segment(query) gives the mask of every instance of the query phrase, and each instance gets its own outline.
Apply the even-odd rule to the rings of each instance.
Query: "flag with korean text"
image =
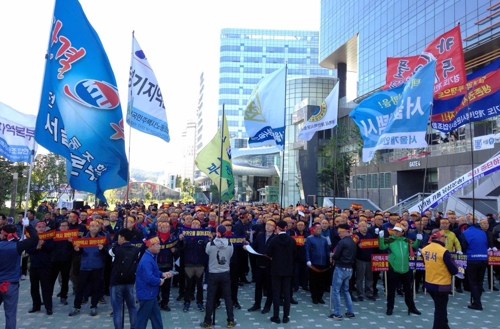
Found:
[[[248,101],[244,114],[244,122],[246,131],[249,138],[248,147],[270,146],[276,146],[279,150],[283,150],[284,142],[285,95],[286,81],[286,66],[264,77],[260,81],[255,87]]]
[[[433,99],[433,84],[435,72],[435,61],[431,61],[419,70],[404,84],[386,91],[377,92],[361,102],[349,115],[359,127],[361,136],[363,140],[362,159],[366,163],[371,160],[377,150],[386,149],[419,148],[428,146],[425,137]]]
[[[431,117],[431,121],[432,128],[445,133],[448,133],[470,122],[476,122],[500,115],[500,59],[497,59],[486,66],[467,75],[467,96],[463,98],[461,104],[454,109],[440,113]]]
[[[66,158],[68,179],[72,188],[93,193],[101,200],[106,201],[104,194],[106,190],[125,186],[127,182],[128,164],[125,152],[123,118],[116,81],[107,56],[99,37],[87,19],[78,0],[56,0],[48,46],[39,112],[37,117],[35,136],[36,141],[50,151]]]
[[[339,90],[339,83],[337,82],[335,86],[327,97],[313,114],[307,121],[299,133],[297,139],[302,140],[308,141],[314,136],[315,132],[334,128],[337,124],[338,112]]]
[[[400,57],[388,57],[387,62],[386,83],[382,89],[385,90],[396,87],[407,81],[411,76],[414,72],[416,66],[420,57],[418,54],[414,56]]]
[[[224,114],[222,122],[223,127],[218,129],[218,131],[212,140],[200,151],[195,160],[196,166],[210,178],[217,187],[221,196],[221,201],[226,201],[234,199],[234,179],[232,170],[231,149],[229,133],[227,122]]]
[[[12,162],[22,162],[31,163],[31,152],[34,148],[36,153],[37,145],[34,141],[36,119],[36,115],[30,115],[22,113],[1,102],[0,103],[0,156],[1,156]]]
[[[132,55],[129,79],[129,96],[126,121],[131,127],[143,132],[160,138],[167,142],[170,141],[166,112],[160,88],[154,73],[143,50],[139,45],[135,37],[133,35],[133,44]]]

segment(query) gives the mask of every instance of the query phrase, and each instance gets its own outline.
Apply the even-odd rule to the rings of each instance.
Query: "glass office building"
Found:
[[[321,0],[320,45],[319,60],[321,67],[337,69],[340,77],[343,71],[356,72],[356,80],[346,85],[356,89],[357,101],[385,85],[386,63],[387,57],[419,55],[428,44],[441,34],[460,24],[467,72],[471,72],[486,65],[500,56],[500,2],[493,0],[420,0],[386,0],[382,1],[354,0],[333,1]],[[384,209],[419,192],[434,192],[470,170],[472,165],[470,138],[500,132],[497,117],[472,125],[471,130],[467,124],[451,134],[443,134],[428,127],[429,147],[425,150],[389,150],[377,152],[377,157],[370,163],[357,163],[351,174],[351,190],[361,190]],[[499,147],[495,145],[495,149],[475,151],[473,159],[474,166],[481,164],[498,151]],[[344,111],[344,117],[339,119],[340,123],[348,124],[348,111]],[[472,191],[470,186],[459,193],[467,195]],[[387,172],[392,173],[389,181]]]

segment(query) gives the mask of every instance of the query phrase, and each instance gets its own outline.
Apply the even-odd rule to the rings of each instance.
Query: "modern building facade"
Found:
[[[244,112],[248,99],[256,84],[265,76],[288,64],[288,79],[303,76],[333,76],[334,72],[328,69],[322,68],[318,65],[319,35],[318,31],[265,30],[228,28],[221,31],[220,63],[219,78],[219,123],[221,120],[223,103],[231,137],[232,147],[234,151],[233,162],[235,167],[237,194],[241,200],[259,200],[260,196],[258,191],[269,185],[276,186],[276,177],[281,169],[279,157],[276,153],[272,154],[261,154],[254,152],[237,153],[236,149],[246,149],[248,137],[244,125]]]
[[[183,147],[182,160],[181,175],[183,179],[188,178],[192,183],[194,180],[195,161],[196,137],[196,122],[193,120],[188,120],[186,127],[182,132],[181,138]]]
[[[345,71],[356,72],[356,81],[344,82],[344,87],[356,85],[358,100],[377,90],[385,84],[386,57],[419,55],[431,41],[460,22],[467,73],[482,67],[500,56],[500,3],[494,0],[420,1],[407,0],[363,1],[352,0],[340,1],[321,0],[320,44],[319,61],[322,67],[337,69],[340,77]],[[378,151],[375,159],[368,163],[363,163],[358,159],[351,172],[350,194],[360,193],[385,209],[420,192],[434,192],[470,170],[488,159],[499,150],[497,145],[494,149],[471,152],[471,136],[479,136],[499,132],[497,119],[462,127],[447,135],[428,127],[429,147],[425,149],[411,150],[390,150]],[[348,116],[355,104],[340,109],[339,124],[353,125]],[[470,186],[459,193],[469,195],[472,190]],[[498,197],[493,191],[490,197]]]

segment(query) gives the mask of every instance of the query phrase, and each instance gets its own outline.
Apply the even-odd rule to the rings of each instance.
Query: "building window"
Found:
[[[220,73],[238,73],[240,72],[240,68],[238,67],[221,67],[220,69]]]
[[[260,68],[249,67],[245,67],[243,70],[244,73],[262,73],[262,69]]]
[[[305,58],[289,58],[288,61],[289,64],[307,64],[307,59]]]
[[[231,77],[222,77],[221,79],[220,77],[219,83],[234,83],[238,84],[240,81],[240,79],[239,78]]]
[[[228,105],[239,105],[239,100],[237,99],[219,99],[219,105],[225,104]]]
[[[307,48],[290,47],[288,49],[289,54],[290,53],[298,53],[303,54],[307,53]]]
[[[240,62],[240,56],[221,56],[220,60],[221,64],[223,62]]]
[[[244,49],[244,51],[249,52],[261,52],[263,51],[263,47],[261,46],[245,46]]]
[[[262,57],[244,57],[244,62],[249,63],[261,63],[262,61]]]
[[[244,84],[256,84],[262,79],[258,78],[244,78],[243,81]],[[266,72],[267,74],[267,71]]]
[[[237,88],[220,88],[219,90],[219,94],[232,94],[239,95],[239,89]]]
[[[223,51],[240,51],[240,46],[238,45],[222,45],[220,48],[221,53]]]
[[[266,47],[266,52],[271,53],[284,53],[284,47]]]
[[[307,70],[305,69],[289,69],[288,72],[288,74],[293,75],[305,75],[307,74]]]

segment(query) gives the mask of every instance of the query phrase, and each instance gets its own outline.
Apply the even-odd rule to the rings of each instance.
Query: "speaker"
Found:
[[[83,208],[84,204],[84,202],[82,201],[73,201],[73,209],[77,210],[81,210]]]

